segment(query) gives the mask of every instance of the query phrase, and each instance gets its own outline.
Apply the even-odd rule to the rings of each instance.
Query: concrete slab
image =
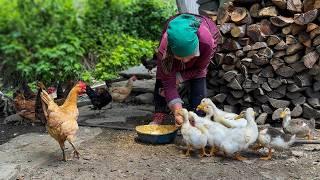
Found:
[[[0,166],[0,180],[15,179],[18,173],[26,169],[33,169],[37,168],[42,164],[48,161],[61,157],[61,151],[59,146],[57,142],[51,137],[47,134],[30,133],[19,136],[4,144],[0,145],[0,157],[1,161]],[[77,138],[75,141],[75,146],[78,146],[81,142],[86,141],[96,136],[102,132],[101,128],[96,128],[80,127]],[[67,152],[68,157],[71,150],[72,152],[72,147],[66,142]]]
[[[155,84],[155,79],[141,79],[143,80],[138,80],[134,81],[133,86],[132,92],[146,93],[149,92],[153,93]],[[125,81],[123,81],[112,83],[112,86],[116,87],[119,86],[125,86],[127,82],[127,80]]]

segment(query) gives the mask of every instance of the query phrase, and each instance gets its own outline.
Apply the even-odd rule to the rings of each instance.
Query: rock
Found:
[[[266,113],[261,113],[256,120],[256,122],[258,125],[262,125],[265,124],[268,114]]]
[[[272,114],[272,120],[275,120],[280,119],[280,112],[284,111],[283,110],[283,108],[279,108],[275,110]]]
[[[153,93],[143,93],[145,94],[141,94],[135,97],[134,99],[136,103],[141,104],[153,104],[153,100],[154,96],[153,98]]]
[[[8,116],[5,118],[3,123],[5,124],[9,124],[19,122],[23,122],[23,118],[19,115],[17,114],[13,114],[9,116]]]
[[[303,112],[303,110],[300,104],[297,104],[291,112],[291,116],[294,117],[299,117]]]
[[[227,96],[226,94],[222,93],[218,94],[212,98],[214,99],[214,100],[220,103],[223,103],[225,100]]]
[[[291,101],[284,100],[280,100],[272,98],[269,98],[269,101],[271,105],[275,108],[284,108],[289,106],[290,102]]]
[[[268,114],[272,114],[273,112],[271,108],[270,107],[270,106],[264,104],[260,107],[262,107],[262,111]]]
[[[277,88],[283,83],[281,81],[276,79],[270,78],[268,78],[268,82],[271,88]]]
[[[303,117],[307,119],[314,118],[316,119],[320,118],[320,111],[318,110],[313,109],[309,104],[305,103],[303,105]]]
[[[302,151],[292,151],[292,155],[296,157],[302,157],[304,154],[304,152]]]
[[[132,92],[143,93],[149,93],[147,92],[153,93],[155,84],[155,79],[149,79],[145,80],[143,79],[141,80],[137,80],[133,82],[133,87]],[[125,81],[123,81],[112,83],[112,86],[125,86],[127,82],[127,80]]]
[[[296,99],[291,100],[292,103],[296,105],[301,105],[305,103],[306,101],[306,97],[304,96],[302,96]]]
[[[293,157],[290,158],[286,160],[289,161],[287,162],[294,163],[294,165],[297,161],[297,159]]]
[[[320,103],[319,98],[307,98],[307,100],[308,104],[309,104],[314,108],[319,109],[320,107]]]
[[[149,79],[154,78],[156,74],[154,70],[153,73],[150,74],[146,68],[141,64],[142,65],[132,67],[126,70],[120,72],[119,75],[120,75],[126,78],[130,78],[133,74],[134,75],[139,79]]]

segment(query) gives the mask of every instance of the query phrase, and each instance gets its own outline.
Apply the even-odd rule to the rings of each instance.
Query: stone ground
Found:
[[[46,134],[43,128],[38,130],[30,125],[23,125],[22,128],[30,130],[33,128],[35,133],[29,133],[21,135],[16,134],[16,137],[12,139],[8,142],[0,145],[0,179],[93,179],[320,179],[320,145],[304,145],[296,146],[285,152],[275,152],[272,160],[268,161],[259,160],[260,154],[249,151],[242,154],[250,159],[243,162],[236,161],[229,158],[223,158],[222,156],[201,158],[194,152],[190,158],[183,155],[184,147],[181,141],[181,136],[178,135],[174,143],[166,145],[147,145],[136,141],[136,132],[128,130],[118,130],[121,129],[131,129],[134,124],[142,124],[147,122],[147,120],[136,120],[143,116],[147,116],[151,114],[152,106],[115,105],[112,109],[107,109],[102,113],[100,117],[94,115],[94,112],[90,111],[88,106],[84,106],[80,108],[80,113],[79,124],[94,126],[107,126],[114,124],[124,128],[117,128],[117,130],[110,128],[81,127],[76,141],[76,145],[79,149],[81,155],[81,159],[72,159],[70,156],[72,149],[67,143],[67,153],[71,159],[67,162],[60,161],[61,153],[59,146],[51,137]],[[15,125],[17,129],[22,127],[20,125]]]

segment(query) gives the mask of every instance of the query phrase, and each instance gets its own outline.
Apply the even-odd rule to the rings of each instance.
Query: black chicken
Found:
[[[106,88],[100,87],[99,87],[94,90],[88,85],[86,87],[86,93],[90,99],[94,110],[99,110],[99,116],[101,113],[101,109],[107,105],[112,101],[112,97],[110,93],[108,91],[108,83],[106,83]]]
[[[148,69],[148,72],[151,73],[151,70],[156,67],[157,63],[156,60],[157,62],[157,54],[156,51],[151,59],[148,59],[146,55],[143,55],[140,59],[141,62],[146,69]]]

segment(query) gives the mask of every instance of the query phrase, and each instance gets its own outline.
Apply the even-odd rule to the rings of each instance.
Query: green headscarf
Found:
[[[169,47],[173,53],[173,54],[178,56],[181,57],[186,57],[194,54],[199,46],[199,40],[197,34],[198,29],[200,25],[199,19],[198,21],[195,16],[188,14],[183,14],[178,16],[169,22],[167,31],[168,37],[168,43]]]

